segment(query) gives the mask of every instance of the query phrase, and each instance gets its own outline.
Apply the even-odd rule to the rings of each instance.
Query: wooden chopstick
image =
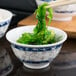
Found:
[[[53,7],[62,6],[62,5],[75,4],[76,2],[76,0],[61,0],[57,1],[53,1],[47,4],[49,4],[50,5],[46,6],[46,8]]]

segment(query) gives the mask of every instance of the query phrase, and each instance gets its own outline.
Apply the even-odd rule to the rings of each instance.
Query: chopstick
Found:
[[[75,4],[76,2],[76,0],[61,0],[57,1],[53,1],[47,4],[49,4],[50,5],[46,6],[46,8],[53,7],[62,6],[62,5]]]

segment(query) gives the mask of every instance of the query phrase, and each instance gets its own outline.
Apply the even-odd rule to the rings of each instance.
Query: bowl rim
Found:
[[[8,17],[4,19],[0,20],[1,23],[10,19],[13,15],[14,14],[10,11],[9,10],[0,8],[0,11],[8,12],[9,13],[9,17]]]
[[[64,38],[61,40],[55,43],[50,44],[38,45],[30,45],[32,44],[28,45],[30,44],[24,44],[18,43],[14,41],[9,40],[8,36],[9,32],[11,32],[13,30],[20,28],[25,28],[29,26],[29,27],[33,27],[31,26],[35,27],[35,25],[29,25],[27,26],[23,26],[17,27],[8,31],[6,34],[6,39],[12,44],[25,47],[47,47],[59,45],[63,43],[65,40],[66,42],[67,37],[67,33],[60,29],[55,27],[48,26],[48,27],[52,27],[51,28],[59,30],[63,32],[64,34]]]

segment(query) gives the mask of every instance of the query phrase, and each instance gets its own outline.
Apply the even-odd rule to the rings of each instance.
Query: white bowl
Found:
[[[4,9],[0,9],[0,38],[3,37],[3,36],[5,33],[10,23],[11,19],[13,15],[10,11]]]
[[[17,43],[16,41],[21,35],[22,34],[25,32],[31,32],[29,33],[33,32],[33,30],[35,26],[36,25],[32,26],[28,26],[18,27],[9,31],[10,32],[7,32],[6,36],[7,40],[11,43],[11,48],[12,46],[13,51],[18,58],[23,62],[24,66],[29,67],[27,68],[38,69],[44,68],[48,66],[49,66],[49,65],[52,61],[58,54],[59,53],[62,46],[62,45],[67,38],[67,34],[63,31],[59,29],[52,27],[47,27],[49,31],[50,30],[54,30],[56,34],[56,38],[60,36],[62,36],[61,40],[55,43],[46,45],[30,45]]]
[[[75,9],[76,5],[76,4],[73,4],[69,5],[61,6],[54,8],[54,11],[53,20],[62,21],[68,21],[72,20],[72,17],[75,16],[76,16],[76,7]]]
[[[54,10],[53,16],[53,20],[60,21],[71,21],[73,16],[76,16],[76,4],[70,4],[72,5],[68,5],[60,6],[52,9]],[[38,6],[44,3],[45,2],[46,2],[46,0],[42,1],[43,0],[36,0],[36,2]],[[52,1],[56,1],[54,0],[50,0],[50,3]],[[47,3],[49,3],[49,1],[47,1]]]

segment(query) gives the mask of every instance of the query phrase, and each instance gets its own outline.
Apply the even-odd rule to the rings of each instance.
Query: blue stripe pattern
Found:
[[[52,59],[41,61],[37,61],[25,60],[21,60],[22,62],[32,64],[38,64],[51,62],[53,59],[52,57]]]
[[[52,1],[57,1],[55,0],[40,0],[43,1],[49,2]]]
[[[76,11],[57,11],[57,10],[54,12],[59,13],[74,13]]]
[[[41,61],[29,61],[23,60],[21,61],[25,63],[36,64],[47,63],[49,62],[49,60]]]
[[[6,25],[10,23],[10,20],[8,20],[8,21],[0,23],[0,27],[6,26]]]
[[[13,47],[20,50],[25,51],[30,51],[37,52],[50,51],[54,48],[55,49],[56,49],[62,46],[62,44],[57,45],[57,46],[45,47],[39,47],[41,48],[37,47],[25,47],[13,44],[12,45]]]

